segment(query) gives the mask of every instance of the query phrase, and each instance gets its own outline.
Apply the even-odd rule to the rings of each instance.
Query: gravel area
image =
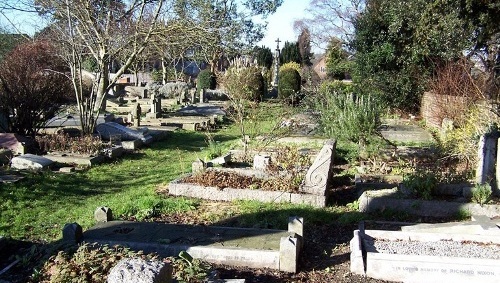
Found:
[[[494,244],[488,244],[473,242],[440,241],[431,242],[411,241],[392,241],[376,239],[371,243],[378,252],[392,254],[415,255],[441,256],[450,257],[474,258],[487,259],[500,259],[500,245]]]

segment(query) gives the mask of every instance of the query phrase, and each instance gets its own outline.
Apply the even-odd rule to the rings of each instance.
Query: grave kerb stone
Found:
[[[293,236],[286,237],[282,237],[280,241],[280,249],[279,254],[280,258],[279,263],[279,270],[285,272],[296,273],[298,268],[297,261],[300,250],[300,244],[298,238]]]

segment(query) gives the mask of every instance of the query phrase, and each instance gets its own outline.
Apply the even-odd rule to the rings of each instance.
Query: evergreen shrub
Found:
[[[197,80],[197,89],[198,91],[202,89],[215,89],[216,85],[216,77],[214,73],[207,69],[201,71],[198,75]]]
[[[299,95],[301,88],[301,77],[298,71],[294,69],[290,68],[286,68],[279,72],[278,83],[278,98],[285,100],[289,102],[294,103],[299,99]]]

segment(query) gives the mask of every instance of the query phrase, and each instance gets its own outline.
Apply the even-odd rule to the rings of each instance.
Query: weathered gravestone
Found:
[[[53,161],[49,159],[44,157],[31,154],[26,154],[12,158],[11,162],[11,166],[13,169],[24,170],[32,170],[37,171],[42,170],[47,168],[54,163],[53,162]]]
[[[316,195],[326,195],[326,190],[331,181],[336,145],[336,140],[327,140],[311,166],[307,172],[305,177],[303,186],[301,186],[300,190],[305,193]]]
[[[108,276],[107,282],[110,283],[168,283],[172,282],[172,266],[168,263],[162,262],[155,260],[146,260],[139,258],[124,258],[117,265],[112,268]]]
[[[486,134],[480,137],[478,152],[478,166],[476,172],[476,183],[481,184],[488,182],[494,178],[495,174],[495,155],[497,151],[498,136],[493,134]]]
[[[161,98],[159,94],[155,93],[151,96],[150,103],[150,112],[146,114],[146,117],[149,118],[157,118],[161,117]]]
[[[108,140],[116,136],[120,136],[122,140],[140,140],[144,143],[148,144],[151,143],[153,138],[149,135],[137,130],[131,129],[117,123],[111,122],[99,124],[96,127],[96,131],[100,134],[102,138]]]
[[[271,160],[271,157],[267,155],[262,155],[258,154],[254,156],[253,164],[253,168],[257,170],[266,170],[270,164]]]
[[[133,126],[135,127],[139,127],[140,125],[141,111],[141,107],[139,103],[136,103],[133,108],[132,111],[132,116]]]
[[[113,216],[112,211],[109,207],[99,207],[95,210],[94,215],[94,217],[97,222],[106,222],[111,221],[113,220]]]
[[[82,240],[83,236],[83,230],[81,226],[77,223],[67,223],[63,228],[63,241],[74,243],[78,243]]]
[[[204,162],[200,159],[198,158],[197,160],[192,163],[192,172],[195,173],[199,173],[204,171],[206,167]]]

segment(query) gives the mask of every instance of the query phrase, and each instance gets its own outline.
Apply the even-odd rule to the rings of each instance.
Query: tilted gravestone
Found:
[[[306,193],[317,195],[326,195],[326,190],[331,181],[335,152],[336,144],[336,140],[329,140],[325,142],[323,147],[313,163],[307,172],[304,180],[304,184],[301,186],[300,191]]]
[[[124,258],[117,265],[112,268],[108,276],[107,282],[110,283],[168,283],[172,282],[172,266],[168,263],[162,262],[155,260],[146,260],[139,258]]]
[[[139,131],[132,129],[126,127],[117,123],[111,122],[99,124],[96,127],[96,131],[100,134],[103,139],[109,140],[111,137],[120,136],[121,140],[134,140],[138,139],[147,144],[152,142],[152,137]]]

